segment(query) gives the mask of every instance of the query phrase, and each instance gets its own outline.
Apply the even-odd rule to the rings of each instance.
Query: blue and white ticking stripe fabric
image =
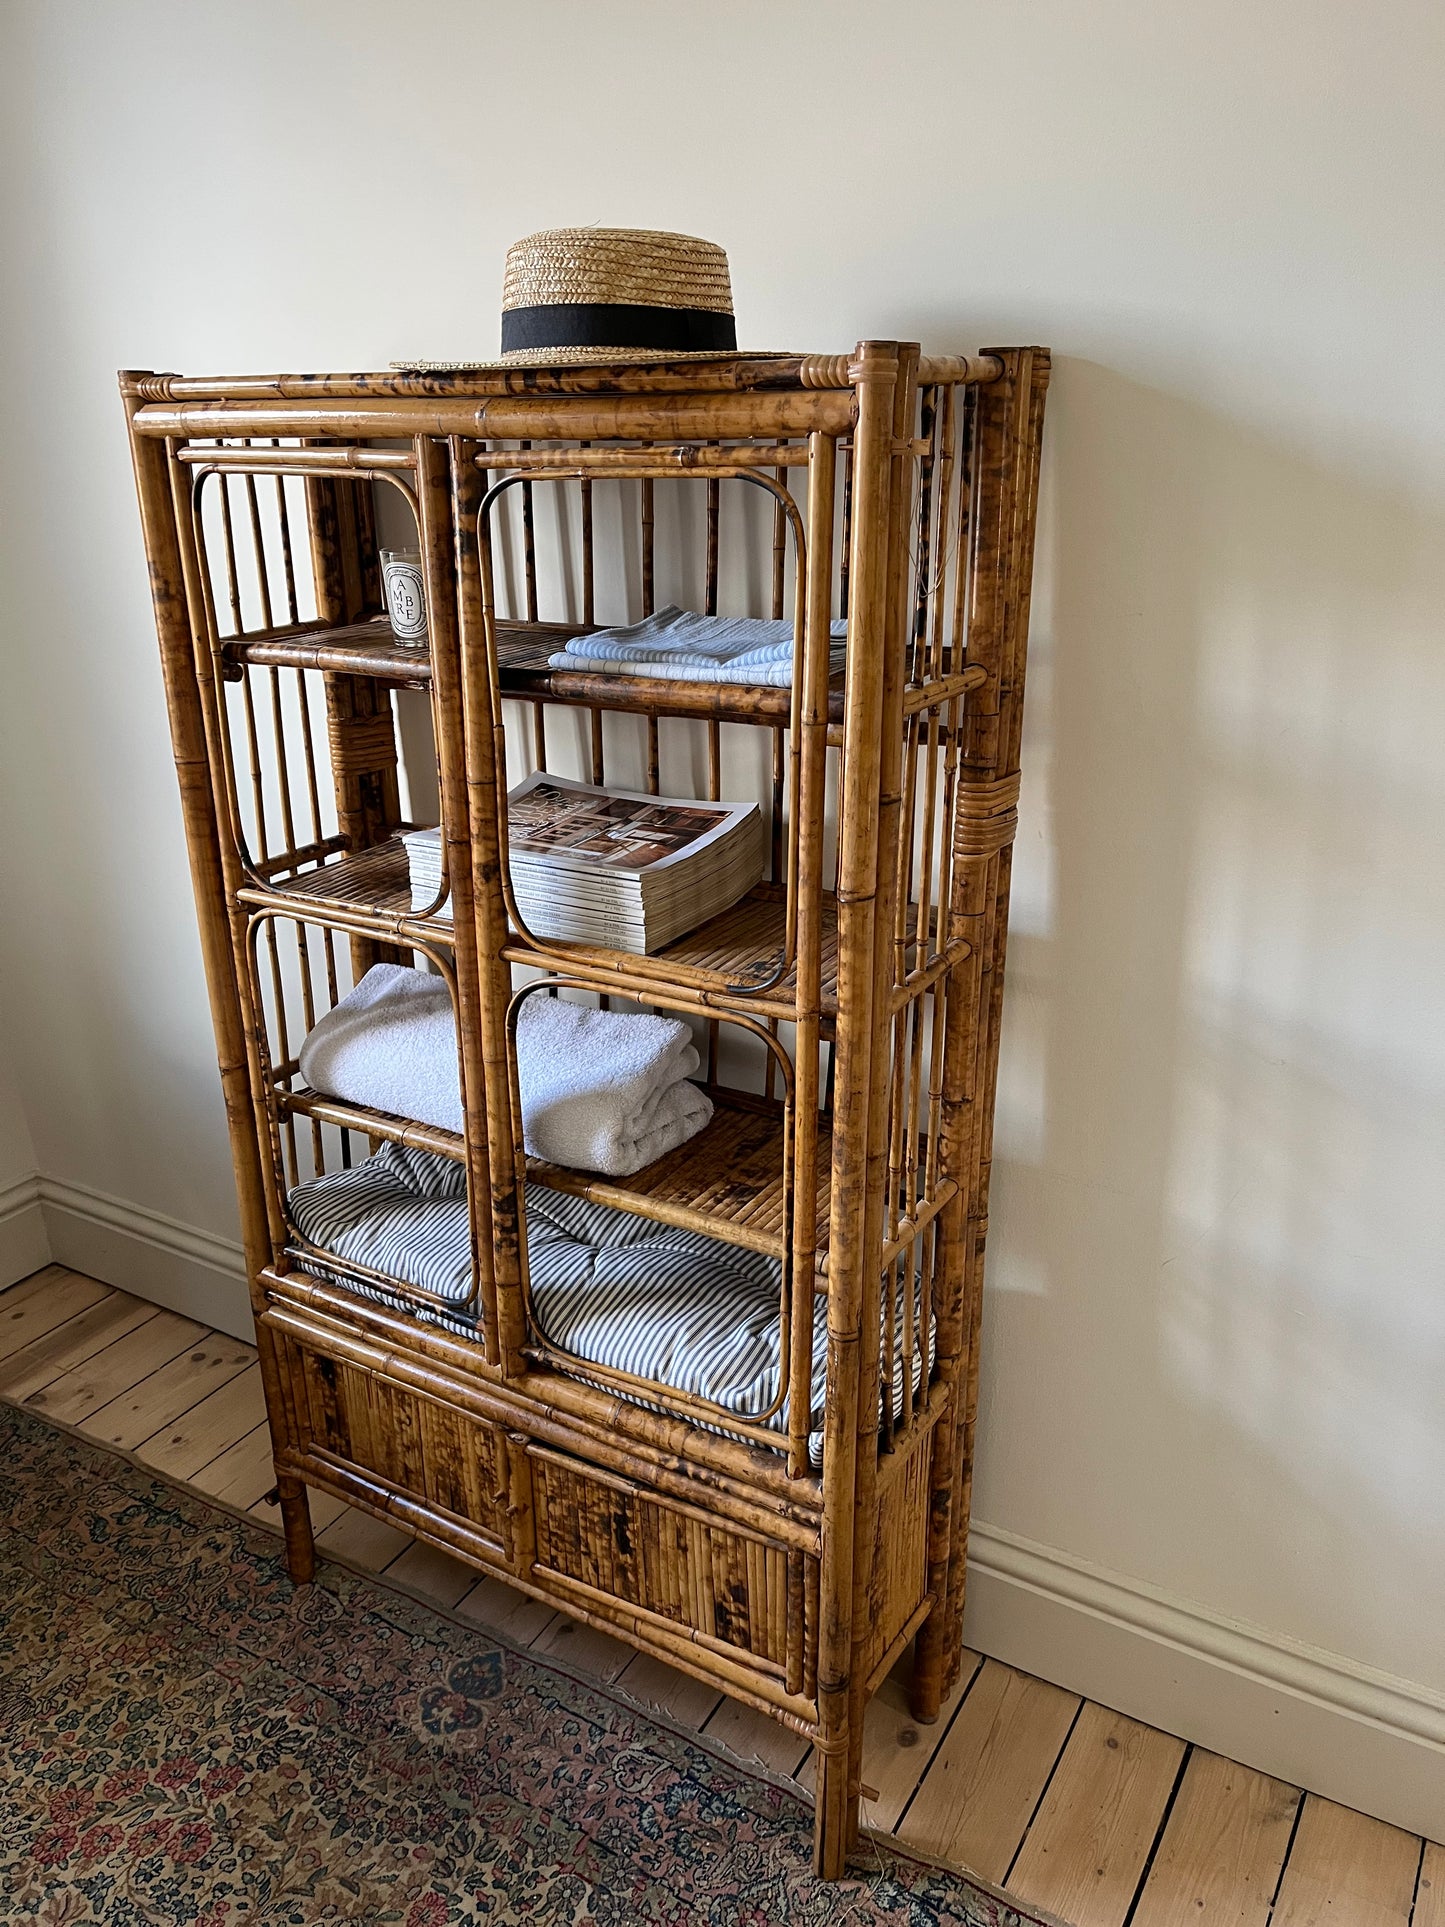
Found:
[[[540,1331],[553,1346],[585,1362],[621,1370],[706,1399],[739,1418],[758,1420],[778,1395],[780,1360],[780,1264],[772,1258],[531,1184],[525,1193],[531,1300]],[[363,1165],[305,1182],[291,1191],[287,1205],[296,1228],[307,1243],[337,1262],[335,1268],[304,1248],[295,1253],[303,1268],[379,1301],[395,1303],[375,1282],[345,1275],[347,1261],[433,1294],[460,1310],[417,1313],[428,1321],[475,1335],[464,1307],[473,1282],[464,1168],[428,1153],[388,1143]],[[820,1464],[826,1367],[826,1299],[815,1302],[810,1456]],[[901,1409],[902,1383],[896,1387],[895,1412]]]
[[[793,682],[793,623],[784,620],[704,615],[669,605],[633,625],[600,630],[570,639],[564,650],[549,657],[550,667],[588,672],[627,673],[661,679],[789,686]],[[845,666],[845,621],[830,623],[830,674]]]
[[[340,1260],[349,1260],[460,1305],[465,1303],[473,1284],[465,1169],[460,1163],[390,1142],[364,1163],[304,1182],[290,1192],[288,1203],[293,1223],[307,1241]]]

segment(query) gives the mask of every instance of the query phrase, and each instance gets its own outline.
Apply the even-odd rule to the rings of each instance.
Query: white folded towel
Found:
[[[525,999],[517,1018],[517,1063],[526,1151],[551,1162],[626,1177],[693,1136],[711,1119],[713,1106],[705,1093],[687,1080],[701,1065],[689,1028],[681,1019],[602,1011],[537,994]],[[463,1129],[455,1025],[450,995],[441,977],[395,965],[379,964],[311,1031],[300,1051],[300,1073],[315,1090],[457,1133]]]
[[[788,686],[793,680],[794,639],[792,622],[770,619],[703,615],[670,605],[633,625],[606,629],[570,639],[563,650],[549,657],[549,666],[587,672],[628,673],[661,679]],[[830,625],[830,673],[844,666],[846,623],[837,620]]]
[[[442,977],[385,962],[372,967],[350,993],[316,1024],[301,1046],[298,1068],[308,1084],[322,1093],[458,1133],[463,1129],[456,1030],[451,996]]]
[[[712,1118],[713,1104],[704,1091],[687,1081],[702,1063],[687,1024],[678,1019],[598,1010],[538,993],[526,998],[517,1015],[517,1054],[526,1150],[557,1164],[628,1176],[694,1135]]]

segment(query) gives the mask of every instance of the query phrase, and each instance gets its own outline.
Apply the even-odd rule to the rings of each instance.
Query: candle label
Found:
[[[427,638],[427,624],[423,573],[417,565],[406,561],[384,561],[383,566],[383,581],[387,611],[394,634],[399,640],[420,641]]]

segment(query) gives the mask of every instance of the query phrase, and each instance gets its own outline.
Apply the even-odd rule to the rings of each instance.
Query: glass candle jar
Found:
[[[428,642],[428,634],[424,576],[420,551],[416,549],[381,549],[380,560],[385,608],[396,640],[409,646],[425,648]]]

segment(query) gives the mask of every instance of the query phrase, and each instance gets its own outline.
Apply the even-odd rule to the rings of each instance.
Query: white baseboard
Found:
[[[32,1174],[0,1189],[0,1290],[5,1288],[53,1261],[41,1204],[41,1180]]]
[[[1427,1837],[1445,1838],[1445,1693],[1374,1671],[1349,1659],[1305,1646],[978,1521],[972,1529],[965,1637],[971,1647],[1221,1754]],[[244,1339],[253,1334],[240,1244],[80,1185],[40,1178],[0,1192],[0,1264],[23,1264],[16,1278],[54,1260]]]
[[[1352,1660],[1226,1618],[1213,1610],[976,1521],[972,1529],[965,1638],[969,1646],[1271,1775],[1430,1838],[1445,1837],[1445,1693],[1379,1672]]]
[[[42,1177],[39,1192],[52,1260],[247,1341],[255,1337],[241,1245],[143,1207],[79,1185]]]

